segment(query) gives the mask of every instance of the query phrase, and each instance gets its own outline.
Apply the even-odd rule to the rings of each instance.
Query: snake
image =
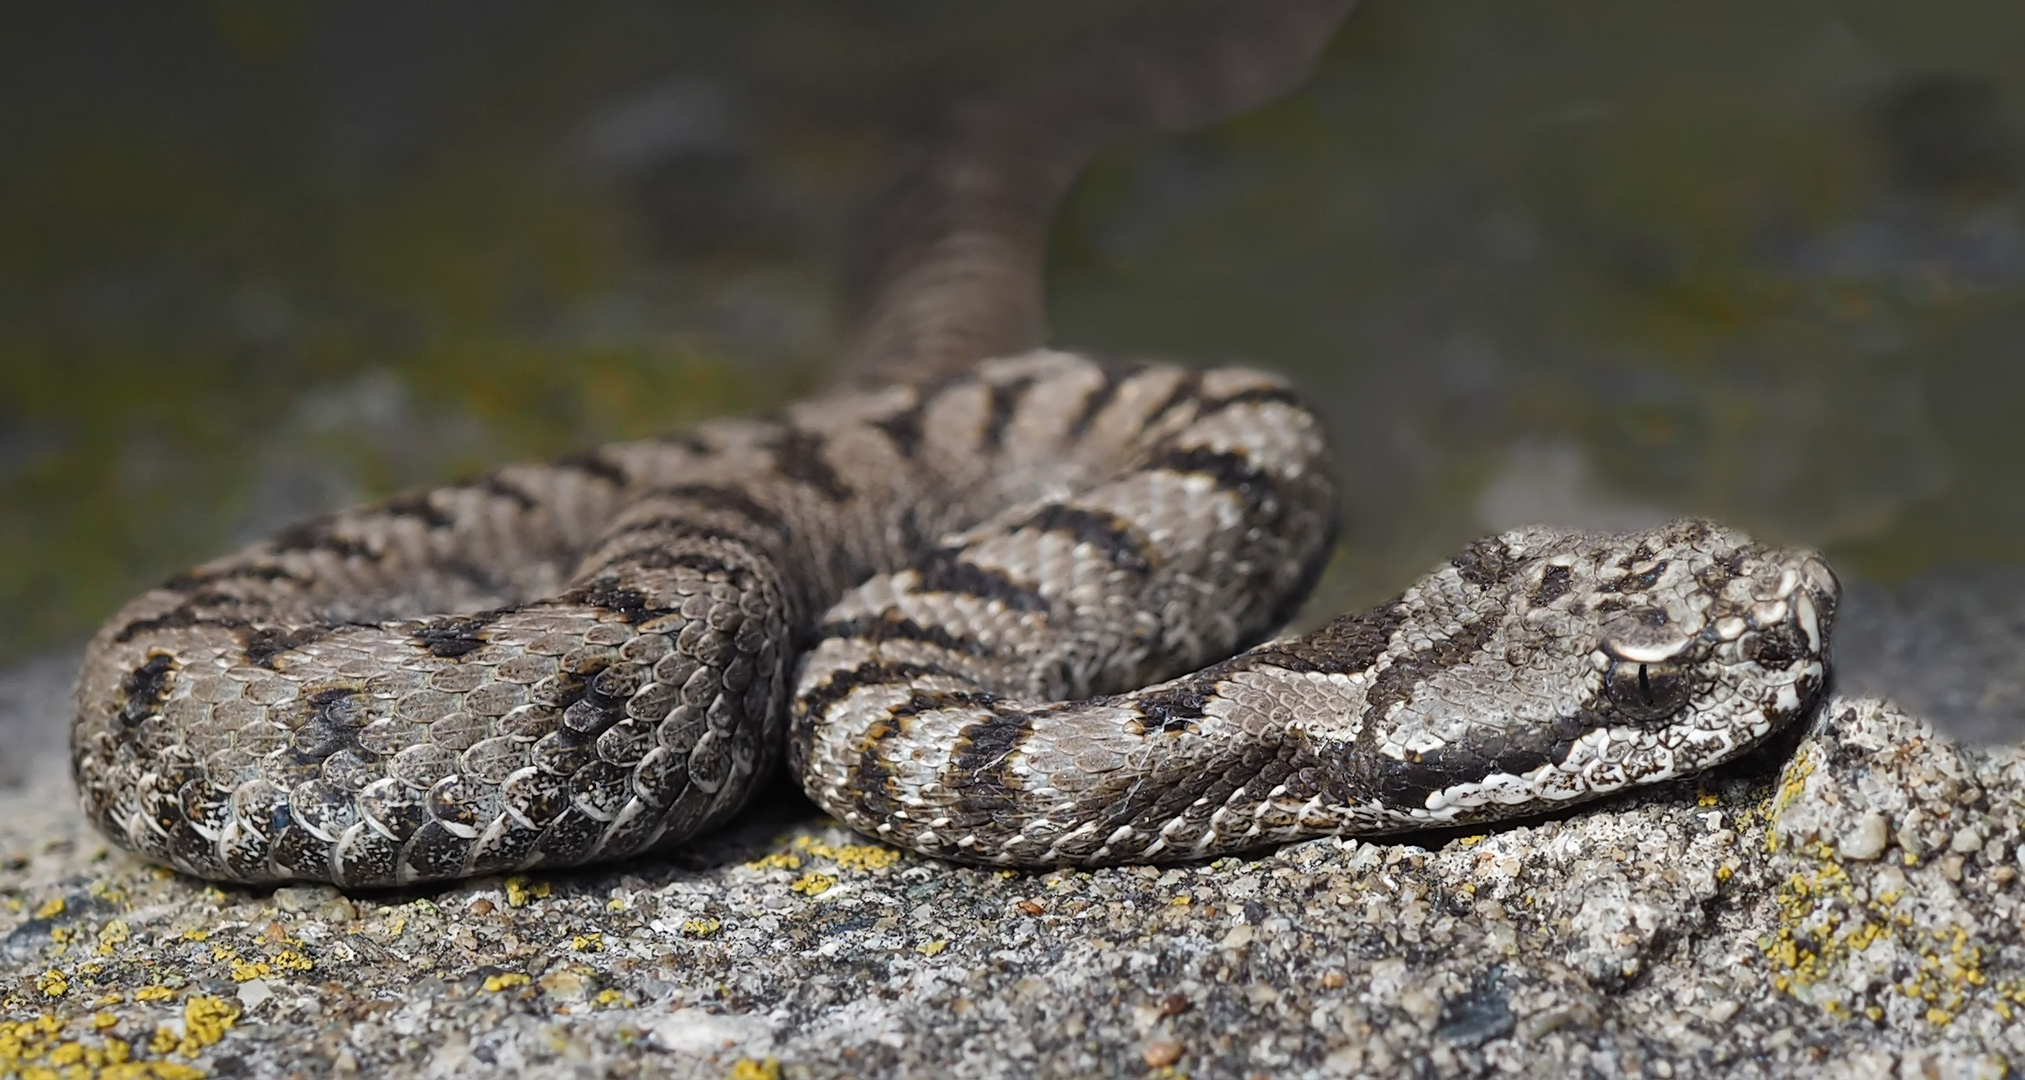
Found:
[[[366,889],[632,858],[684,844],[726,823],[784,766],[816,805],[865,836],[952,862],[1012,868],[1195,861],[1315,836],[1401,833],[1521,818],[1715,767],[1808,715],[1822,699],[1839,584],[1824,558],[1693,517],[1630,533],[1530,526],[1476,541],[1385,603],[1279,638],[1335,550],[1338,493],[1325,426],[1288,380],[1260,369],[1104,359],[1035,346],[1036,234],[1095,135],[1009,204],[968,154],[1006,154],[1003,117],[1086,95],[1073,77],[1065,97],[1021,89],[1018,110],[973,110],[968,136],[909,181],[918,205],[942,175],[942,222],[885,253],[854,357],[860,380],[778,410],[489,473],[316,518],[174,577],[121,607],[88,643],[76,693],[71,762],[84,813],[131,853],[200,878],[249,884],[308,880]],[[1296,81],[1347,4],[1294,5],[1214,41],[1249,57],[1216,95],[1227,112]],[[1160,126],[1119,107],[1094,111],[1112,126]],[[1200,78],[1201,36],[1176,55]]]

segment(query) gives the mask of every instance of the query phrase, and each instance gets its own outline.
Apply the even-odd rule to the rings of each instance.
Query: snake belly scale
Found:
[[[614,445],[554,465],[522,466],[326,517],[186,573],[126,605],[90,643],[78,690],[73,767],[86,810],[108,835],[138,854],[202,877],[243,882],[313,879],[366,887],[616,859],[679,843],[727,820],[782,756],[815,802],[864,833],[940,857],[1012,867],[1194,859],[1318,834],[1386,832],[1515,816],[1698,770],[1735,755],[1814,706],[1838,586],[1817,555],[1768,549],[1712,523],[1688,519],[1632,535],[1529,528],[1478,542],[1389,603],[1244,652],[1288,619],[1330,552],[1336,505],[1321,425],[1280,378],[1252,370],[1109,365],[1064,353],[1036,352],[982,363],[938,381],[830,395],[763,419],[714,422],[673,438]]]

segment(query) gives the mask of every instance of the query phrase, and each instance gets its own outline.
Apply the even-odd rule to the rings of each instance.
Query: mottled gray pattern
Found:
[[[1018,866],[1192,858],[1320,833],[1384,831],[1516,815],[1705,767],[1752,744],[1815,700],[1836,584],[1811,554],[1770,552],[1700,521],[1622,537],[1526,529],[1477,544],[1387,606],[1214,664],[1283,623],[1328,554],[1334,499],[1320,425],[1277,377],[1242,369],[1123,368],[1041,351],[986,363],[959,377],[814,400],[766,420],[716,422],[672,440],[617,445],[553,466],[524,466],[316,521],[182,576],[130,603],[93,639],[80,681],[73,761],[86,808],[107,833],[138,853],[212,879],[390,884],[623,857],[692,837],[736,812],[783,746],[811,797],[861,830],[935,855]]]

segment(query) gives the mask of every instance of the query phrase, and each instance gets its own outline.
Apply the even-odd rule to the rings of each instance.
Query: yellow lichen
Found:
[[[761,871],[779,869],[791,871],[800,869],[801,859],[792,853],[777,852],[746,863],[748,868]]]
[[[188,1057],[195,1057],[205,1048],[219,1042],[240,1016],[238,1007],[219,997],[207,995],[194,995],[185,1001],[184,1014],[184,1034],[177,1047],[178,1052]]]
[[[49,919],[61,914],[66,910],[66,902],[63,897],[57,896],[49,899],[37,908],[34,917],[41,919]]]
[[[48,997],[54,998],[63,996],[69,992],[69,978],[60,970],[52,968],[45,971],[37,977],[36,986],[39,992]]]
[[[856,844],[830,845],[806,836],[796,837],[793,846],[798,850],[814,857],[829,859],[845,869],[862,872],[885,869],[895,864],[902,857],[898,850],[875,844]]]
[[[836,885],[837,879],[833,876],[817,872],[810,872],[794,880],[790,885],[791,891],[812,897],[822,894]]]
[[[708,917],[688,918],[684,923],[682,929],[686,935],[698,937],[705,937],[715,933],[721,928],[721,921],[717,919]]]
[[[925,956],[934,957],[947,949],[949,943],[942,939],[935,939],[916,946],[916,951]]]
[[[763,1059],[742,1058],[735,1062],[727,1076],[727,1080],[780,1080],[781,1070],[778,1060],[770,1056]]]
[[[498,992],[509,989],[525,986],[531,983],[531,977],[523,973],[516,973],[511,972],[487,976],[482,987],[488,992]]]
[[[571,946],[572,950],[580,952],[599,952],[604,950],[604,944],[602,934],[598,932],[593,932],[587,934],[577,935],[572,938]]]
[[[505,884],[506,897],[510,907],[518,908],[524,906],[533,899],[548,898],[552,893],[552,885],[546,881],[531,881],[524,876],[517,875],[508,878]]]
[[[139,988],[134,993],[135,1000],[139,1002],[154,1002],[168,1000],[174,997],[176,991],[167,986],[155,984]]]

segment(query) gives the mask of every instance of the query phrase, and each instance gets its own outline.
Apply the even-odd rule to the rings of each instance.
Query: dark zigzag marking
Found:
[[[630,625],[667,615],[678,609],[657,607],[650,602],[646,594],[636,589],[619,585],[616,575],[603,577],[571,589],[557,598],[566,603],[586,605],[616,614],[624,622]]]
[[[539,504],[539,500],[533,494],[516,484],[495,473],[486,475],[471,483],[469,487],[495,497],[514,502],[521,510],[532,510]]]
[[[1097,416],[1114,401],[1122,384],[1146,368],[1143,364],[1107,364],[1099,365],[1103,380],[1085,399],[1077,415],[1068,428],[1069,437],[1079,439],[1086,435]]]
[[[1205,412],[1217,412],[1242,404],[1282,404],[1298,409],[1306,408],[1295,390],[1287,386],[1249,387],[1226,396],[1205,401]]]
[[[303,584],[307,580],[284,567],[248,565],[227,567],[205,570],[194,570],[175,575],[158,586],[163,590],[182,593],[205,585],[234,580],[287,581]]]
[[[1455,635],[1430,643],[1427,647],[1397,658],[1373,679],[1366,693],[1365,724],[1359,735],[1359,742],[1370,741],[1367,753],[1378,765],[1379,759],[1388,760],[1377,748],[1378,729],[1394,705],[1411,700],[1417,690],[1428,685],[1438,675],[1482,657],[1483,648],[1495,631],[1495,624],[1488,618],[1464,625]],[[1411,775],[1408,770],[1399,776]]]
[[[629,482],[629,476],[621,465],[604,456],[601,451],[594,449],[558,459],[553,463],[557,466],[577,471],[618,487],[625,487]]]
[[[938,549],[917,560],[913,568],[919,579],[918,592],[945,592],[971,596],[988,601],[997,601],[1014,610],[1046,612],[1050,605],[1038,590],[1014,581],[1000,572],[984,568],[963,560],[959,550]]]
[[[802,711],[795,721],[803,732],[811,729],[814,723],[824,718],[830,709],[860,687],[893,684],[906,685],[916,678],[934,675],[949,676],[948,672],[939,667],[927,664],[869,661],[850,668],[835,670],[826,682],[803,696],[800,701]]]
[[[900,457],[911,459],[917,451],[924,434],[924,410],[926,398],[891,416],[872,422],[871,426],[885,434]]]
[[[1127,695],[1125,701],[1140,712],[1147,730],[1176,731],[1189,729],[1190,721],[1203,718],[1207,704],[1213,699],[1220,672],[1231,666],[1226,664],[1166,684]]]
[[[990,385],[988,411],[981,436],[981,447],[990,452],[1002,450],[1004,433],[1015,418],[1021,404],[1037,380],[1029,375],[1006,383]]]
[[[428,492],[415,492],[387,498],[375,507],[381,513],[395,517],[412,517],[420,519],[431,528],[444,528],[453,525],[457,519],[455,515],[434,505]]]
[[[714,456],[716,451],[699,433],[691,431],[659,436],[654,440],[663,445],[671,446],[700,457]]]
[[[790,531],[787,522],[780,514],[756,501],[748,493],[735,487],[705,484],[680,484],[654,490],[653,496],[687,501],[708,510],[730,513],[745,517],[753,523],[783,536]]]
[[[239,635],[245,655],[254,665],[274,671],[274,659],[279,654],[300,648],[328,636],[334,628],[322,626],[307,626],[291,628],[264,626],[249,626]]]
[[[278,552],[300,551],[305,552],[324,552],[343,558],[360,558],[376,561],[382,556],[363,540],[334,536],[333,531],[339,520],[335,515],[309,520],[289,528],[276,535],[271,542],[271,550]]]
[[[948,769],[956,776],[966,778],[957,787],[955,804],[950,815],[954,826],[972,826],[992,822],[1003,822],[1018,812],[1023,793],[1007,779],[1013,757],[1033,733],[1032,717],[1027,713],[997,714],[965,726],[958,734]],[[989,699],[979,703],[989,707]]]
[[[852,496],[852,490],[824,459],[821,451],[826,442],[821,436],[787,424],[774,439],[771,448],[776,470],[784,477],[815,489],[834,501],[842,501]]]
[[[446,658],[460,657],[481,648],[487,643],[481,632],[498,619],[505,612],[494,611],[462,616],[447,616],[431,620],[415,628],[410,635],[411,640],[434,656]]]
[[[677,568],[689,568],[706,575],[719,572],[734,575],[745,574],[749,569],[733,563],[717,555],[698,552],[670,552],[656,547],[629,554],[606,565],[610,566],[619,563],[645,570],[665,570]]]
[[[1168,397],[1155,409],[1147,414],[1147,423],[1151,424],[1171,410],[1183,404],[1197,399],[1201,384],[1201,377],[1199,373],[1191,370],[1185,373],[1170,391]]]
[[[854,639],[876,644],[892,641],[908,641],[930,644],[948,651],[978,657],[991,656],[991,651],[980,642],[938,625],[925,625],[888,610],[879,614],[823,623],[817,630],[817,639]]]
[[[871,422],[870,426],[879,429],[891,440],[897,453],[906,458],[914,457],[925,434],[924,424],[927,413],[951,387],[971,384],[975,377],[966,372],[940,376],[918,385],[915,390],[915,400],[910,406],[885,418]]]
[[[124,727],[131,727],[157,712],[167,695],[170,675],[178,666],[172,656],[162,653],[154,653],[142,664],[123,677],[120,688],[125,699],[122,708],[116,715]]]
[[[1323,627],[1289,640],[1261,646],[1203,672],[1234,671],[1273,667],[1299,673],[1350,674],[1367,670],[1386,650],[1391,638],[1408,617],[1406,606],[1397,599],[1366,610],[1340,616]]]
[[[1269,520],[1276,519],[1285,508],[1285,500],[1278,496],[1276,480],[1242,453],[1212,450],[1202,446],[1185,449],[1168,449],[1154,455],[1147,464],[1147,468],[1209,476],[1216,486],[1239,496],[1253,515],[1262,515]]]
[[[1056,503],[1042,508],[1017,525],[1018,529],[1032,529],[1069,535],[1079,543],[1093,546],[1117,568],[1143,572],[1151,569],[1152,563],[1145,540],[1130,523],[1111,513]]]
[[[645,535],[654,535],[666,541],[686,540],[721,543],[748,550],[762,548],[766,545],[753,535],[698,522],[690,518],[669,514],[639,520],[609,532],[601,539],[601,546],[624,538]],[[638,549],[615,556],[613,562],[637,559],[644,549]]]
[[[138,619],[123,626],[114,636],[115,643],[127,643],[138,635],[164,629],[175,629],[196,626],[213,626],[237,628],[251,625],[247,618],[235,616],[199,614],[199,609],[208,606],[236,605],[240,603],[236,598],[217,593],[203,593],[192,597],[162,615]]]

